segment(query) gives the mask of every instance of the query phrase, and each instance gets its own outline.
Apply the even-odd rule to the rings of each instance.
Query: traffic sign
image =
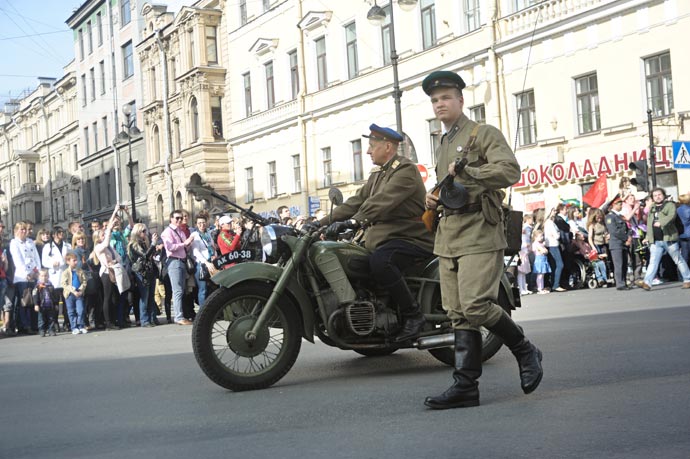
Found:
[[[673,155],[673,167],[676,169],[690,169],[690,141],[672,141]]]
[[[429,174],[427,169],[427,167],[420,163],[416,165],[421,175],[421,177],[424,184],[428,180]]]

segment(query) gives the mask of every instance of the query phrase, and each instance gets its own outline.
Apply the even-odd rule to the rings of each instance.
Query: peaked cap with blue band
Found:
[[[461,77],[457,73],[449,71],[434,71],[425,78],[422,83],[422,88],[427,95],[431,95],[431,90],[441,87],[455,88],[461,91],[466,87],[465,83]]]
[[[377,125],[372,123],[369,127],[370,131],[370,135],[362,135],[362,137],[368,138],[376,140],[386,140],[396,142],[401,142],[404,140],[402,135],[393,129],[381,127]]]

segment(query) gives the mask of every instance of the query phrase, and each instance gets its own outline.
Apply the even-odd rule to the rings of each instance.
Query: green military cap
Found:
[[[459,91],[466,87],[465,83],[461,77],[457,73],[449,71],[435,71],[431,73],[423,80],[422,85],[424,92],[429,95],[434,88],[442,87],[457,88]]]

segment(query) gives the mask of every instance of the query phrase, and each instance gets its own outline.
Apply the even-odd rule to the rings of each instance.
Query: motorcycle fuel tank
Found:
[[[335,255],[343,271],[348,278],[365,277],[369,277],[368,260],[370,253],[365,248],[351,243],[328,241],[321,241],[313,244],[309,250],[309,258],[318,265],[318,259],[322,259],[325,256],[330,256]]]

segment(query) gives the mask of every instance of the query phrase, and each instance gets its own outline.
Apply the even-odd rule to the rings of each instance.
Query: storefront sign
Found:
[[[611,158],[607,156],[602,156],[597,159],[586,159],[581,164],[574,161],[530,167],[523,171],[520,181],[514,185],[514,188],[542,185],[549,185],[562,184],[580,179],[595,179],[602,174],[610,176],[623,171],[627,171],[630,162],[647,159],[646,149],[639,152],[616,154]],[[670,168],[672,163],[672,156],[665,146],[657,148],[656,163],[657,167]]]

